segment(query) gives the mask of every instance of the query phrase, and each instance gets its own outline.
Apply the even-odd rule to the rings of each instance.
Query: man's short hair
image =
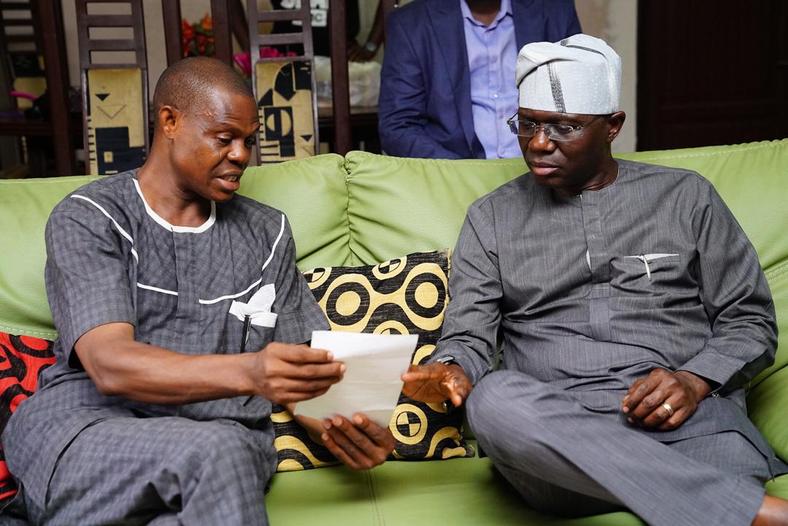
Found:
[[[204,100],[218,90],[245,95],[253,98],[253,92],[243,77],[232,68],[220,60],[207,57],[191,57],[180,60],[166,69],[159,78],[155,90],[153,100],[154,109],[157,114],[161,107],[167,105],[172,106],[181,111],[188,112],[195,107],[206,107]]]

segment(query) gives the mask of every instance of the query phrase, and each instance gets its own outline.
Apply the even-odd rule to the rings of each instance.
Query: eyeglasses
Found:
[[[609,116],[607,115],[595,115],[589,122],[584,125],[579,124],[557,123],[540,123],[526,119],[518,119],[518,114],[514,114],[510,119],[506,121],[511,132],[520,137],[531,138],[536,134],[538,129],[541,128],[549,140],[558,142],[571,141],[576,139],[582,136],[584,128],[596,119]]]

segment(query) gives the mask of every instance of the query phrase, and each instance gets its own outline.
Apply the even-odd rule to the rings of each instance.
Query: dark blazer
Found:
[[[379,106],[379,131],[382,149],[389,155],[407,157],[440,158],[485,158],[484,150],[474,131],[470,91],[470,78],[463,20],[459,0],[415,0],[390,14],[386,26],[386,44],[381,79]],[[581,31],[573,0],[511,0],[517,48],[534,41],[557,41]]]

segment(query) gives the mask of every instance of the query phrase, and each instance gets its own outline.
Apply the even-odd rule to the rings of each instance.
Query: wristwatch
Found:
[[[459,365],[459,364],[454,357],[450,355],[446,355],[436,359],[435,361],[442,364],[447,365]]]
[[[367,41],[364,45],[363,48],[367,51],[373,54],[377,52],[379,45],[371,41]]]

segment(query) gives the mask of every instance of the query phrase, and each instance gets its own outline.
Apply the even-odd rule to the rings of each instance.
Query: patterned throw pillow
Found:
[[[412,254],[373,266],[317,268],[304,273],[309,286],[327,316],[332,330],[369,333],[416,334],[420,337],[412,359],[413,364],[424,363],[433,352],[441,331],[448,296],[447,280],[449,261],[447,252],[428,252]],[[473,448],[464,442],[461,434],[462,412],[444,409],[442,404],[427,404],[415,401],[402,394],[389,426],[396,440],[393,459],[416,460],[474,456]],[[278,453],[278,472],[317,468],[337,462],[327,450],[310,439],[305,430],[297,424],[289,413],[280,407],[275,407],[272,417],[276,435],[275,445]]]
[[[39,372],[55,362],[51,341],[25,336],[14,336],[0,331],[0,435],[4,429],[11,415],[21,402],[33,394],[37,387]],[[0,445],[0,506],[16,494],[17,489],[14,481],[9,472],[6,464],[3,450]]]

